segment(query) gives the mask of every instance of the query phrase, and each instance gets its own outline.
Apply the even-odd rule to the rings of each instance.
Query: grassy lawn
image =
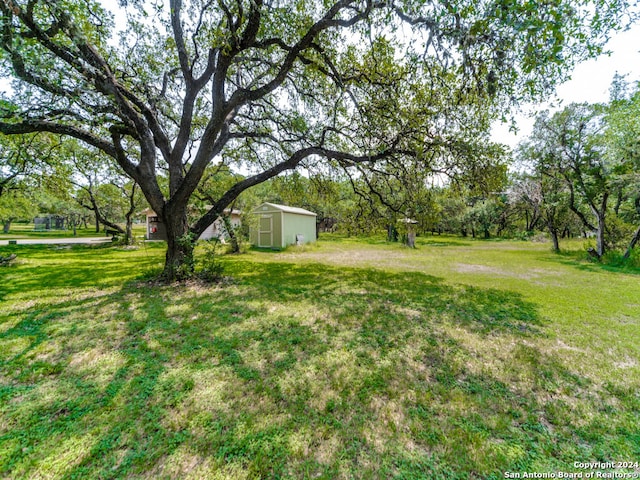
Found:
[[[0,246],[0,254],[18,253],[16,264],[0,269],[0,478],[215,478],[365,478],[430,479],[505,478],[504,472],[575,472],[574,461],[640,461],[640,270],[606,268],[583,260],[578,242],[562,255],[551,254],[548,244],[470,240],[451,237],[423,237],[414,251],[382,240],[326,237],[316,245],[279,252],[252,251],[245,255],[220,257],[232,280],[221,286],[159,286],[140,280],[162,267],[163,244],[149,244],[136,250],[114,247]]]
[[[0,240],[27,239],[33,239],[44,238],[42,239],[73,237],[73,229],[61,230],[36,231],[34,223],[28,224],[13,223],[8,234],[3,234],[0,228]],[[76,237],[105,237],[104,231],[96,233],[94,226],[87,228],[78,228],[76,231]],[[136,224],[134,227],[134,235],[140,237],[144,236],[147,227],[143,224]]]

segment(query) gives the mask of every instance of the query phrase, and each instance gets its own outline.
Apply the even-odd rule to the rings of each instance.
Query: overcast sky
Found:
[[[627,80],[633,82],[640,81],[640,25],[636,25],[628,31],[613,36],[606,48],[612,52],[610,56],[604,55],[578,65],[573,72],[571,80],[557,87],[557,96],[563,105],[573,102],[584,102],[595,103],[609,101],[609,88],[616,72],[627,76]],[[513,147],[530,133],[534,120],[526,115],[518,115],[518,122],[519,130],[517,134],[510,132],[508,126],[500,124],[494,126],[493,133],[493,140]],[[548,103],[547,104],[533,105],[524,108],[525,112],[535,114],[536,111],[550,108]]]

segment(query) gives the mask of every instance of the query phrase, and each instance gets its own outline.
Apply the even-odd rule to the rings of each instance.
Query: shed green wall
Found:
[[[292,244],[296,244],[296,235],[303,235],[303,243],[316,242],[316,216],[295,214],[293,213],[283,212],[284,224],[283,247]]]

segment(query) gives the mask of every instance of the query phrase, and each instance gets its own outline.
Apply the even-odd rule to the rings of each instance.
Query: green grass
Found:
[[[318,244],[276,252],[252,251],[244,255],[220,257],[232,281],[220,286],[187,285],[163,286],[143,282],[162,266],[163,244],[153,244],[134,250],[112,247],[1,246],[0,254],[18,253],[16,264],[0,269],[0,478],[397,478],[504,478],[504,472],[574,471],[573,462],[640,460],[640,270],[605,267],[584,261],[578,242],[562,255],[552,254],[546,244],[476,241],[452,237],[422,237],[414,251],[382,240],[326,236]]]
[[[73,229],[61,230],[36,231],[33,223],[29,224],[13,223],[8,234],[3,234],[0,228],[0,240],[25,239],[41,239],[60,238],[73,237]],[[96,233],[94,226],[87,228],[77,228],[76,233],[76,237],[105,237],[104,231]],[[140,237],[144,235],[147,227],[143,224],[136,224],[134,227],[134,235]]]

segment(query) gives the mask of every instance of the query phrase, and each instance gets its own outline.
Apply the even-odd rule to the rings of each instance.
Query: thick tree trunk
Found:
[[[164,212],[163,217],[163,221],[165,225],[167,234],[167,249],[164,270],[162,274],[163,279],[169,282],[188,279],[194,275],[194,251],[195,239],[189,231],[187,219],[186,207],[180,209]]]
[[[99,216],[97,212],[94,212],[95,218],[95,223],[96,233],[99,233],[100,231],[100,225]]]
[[[128,245],[133,245],[134,241],[133,240],[133,235],[132,230],[133,220],[131,217],[127,217],[126,219],[125,236],[125,244]]]
[[[3,232],[4,234],[8,234],[9,233],[12,221],[13,220],[8,220],[4,222],[3,228]]]
[[[593,215],[595,216],[597,221],[595,226],[596,242],[595,254],[600,260],[606,251],[605,241],[606,227],[605,219],[607,207],[608,195],[606,191],[602,197],[600,204],[596,206],[594,203],[590,203],[590,207]],[[584,226],[588,226],[586,222]]]
[[[535,229],[540,219],[540,212],[534,208],[533,213],[529,214],[528,210],[525,210],[525,232],[533,232]]]
[[[632,238],[624,255],[625,259],[629,258],[630,255],[632,251],[640,239],[640,225],[635,232]]]
[[[550,224],[548,224],[548,227],[549,231],[553,244],[553,250],[554,252],[558,252],[560,251],[559,244],[559,240],[557,228]]]
[[[392,224],[388,224],[387,227],[387,241],[392,242],[397,242],[398,240],[398,232],[394,225]]]
[[[134,182],[132,185],[131,189],[128,193],[123,186],[120,190],[127,195],[129,202],[129,208],[125,215],[126,224],[125,229],[125,245],[133,245],[134,243],[133,233],[132,232],[133,220],[136,208],[136,204],[135,199],[137,184]]]
[[[604,213],[599,213],[597,216],[596,242],[596,253],[600,259],[604,255],[605,251],[605,217]]]

